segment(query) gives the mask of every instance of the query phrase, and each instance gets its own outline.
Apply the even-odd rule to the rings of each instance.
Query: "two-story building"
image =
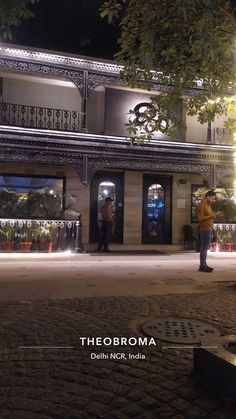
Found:
[[[60,192],[68,201],[73,195],[73,209],[82,214],[83,226],[82,240],[86,250],[94,250],[98,239],[100,220],[100,208],[107,195],[115,199],[115,222],[113,234],[113,247],[123,249],[172,249],[182,248],[183,242],[182,226],[193,221],[192,192],[197,185],[220,186],[223,181],[234,176],[233,148],[227,132],[223,127],[224,121],[220,118],[211,126],[211,139],[209,135],[209,127],[199,124],[195,117],[188,117],[181,110],[187,129],[177,133],[175,139],[171,139],[157,132],[152,140],[142,145],[134,145],[128,136],[126,125],[129,110],[138,104],[149,100],[150,92],[132,89],[124,85],[119,78],[120,66],[113,62],[24,47],[2,44],[0,48],[0,91],[1,95],[0,146],[0,190],[10,196],[20,195],[22,203],[31,191],[55,195]],[[12,213],[13,204],[7,206],[0,203],[0,219],[31,219],[23,204],[16,211]],[[42,206],[39,199],[38,206],[31,218],[44,219],[59,218],[60,210],[52,216],[52,211],[39,213]],[[156,94],[164,87],[156,81],[150,94]],[[65,218],[71,219],[71,209],[65,213]],[[65,209],[67,204],[62,198],[61,204]],[[197,94],[190,90],[188,94]]]

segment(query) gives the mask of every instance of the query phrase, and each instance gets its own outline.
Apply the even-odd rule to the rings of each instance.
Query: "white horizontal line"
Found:
[[[169,262],[171,261],[166,259],[138,260],[135,259],[131,260],[124,260],[116,258],[117,259],[111,260],[90,260],[90,259],[85,261],[77,260],[79,261],[72,260],[74,261],[64,261],[66,260],[58,261],[44,260],[45,263],[50,264],[63,264],[66,268],[69,265],[85,264],[87,265],[96,264],[99,262],[112,264],[110,263],[116,263],[120,262],[125,263],[135,263],[135,264],[139,263],[143,264],[144,263],[154,263],[156,264],[160,262]],[[9,262],[15,262],[23,264],[29,264],[38,263],[42,262],[38,259],[39,260],[20,260],[14,259],[16,260],[1,261],[1,264],[9,264]],[[196,260],[189,260],[187,261],[183,259],[184,260],[171,260],[172,262],[185,263],[196,263]]]
[[[190,345],[192,346],[187,345],[181,346],[178,345],[174,346],[162,346],[162,349],[192,349],[196,348],[205,349],[216,349],[219,347],[217,346],[194,346]]]
[[[18,346],[18,349],[72,349],[75,347],[73,346]]]

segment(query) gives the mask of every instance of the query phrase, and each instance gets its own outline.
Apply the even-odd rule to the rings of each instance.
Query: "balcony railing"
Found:
[[[16,126],[30,128],[35,128],[52,130],[67,131],[73,131],[77,132],[81,131],[83,113],[78,111],[70,110],[57,109],[41,107],[7,103],[2,103],[0,110],[0,124],[5,125],[12,126]]]
[[[210,245],[210,251],[222,251],[229,252],[236,251],[236,224],[234,223],[223,223],[221,224],[214,224],[214,232],[213,241]]]
[[[77,221],[71,220],[41,220],[19,219],[0,219],[0,252],[45,252],[64,251],[69,250],[79,252],[77,251],[82,251],[81,236],[81,231],[82,225],[81,220]]]
[[[233,138],[232,133],[229,129],[222,127],[214,127],[213,132],[213,144],[220,145],[227,145],[232,146],[233,144]]]

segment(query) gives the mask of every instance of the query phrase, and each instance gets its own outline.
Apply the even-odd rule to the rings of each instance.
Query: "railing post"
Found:
[[[75,243],[75,247],[74,252],[77,253],[81,253],[83,252],[82,237],[82,225],[81,214],[78,215],[78,220],[76,222],[76,230]]]
[[[208,122],[207,131],[207,144],[212,144],[212,129],[211,122]]]

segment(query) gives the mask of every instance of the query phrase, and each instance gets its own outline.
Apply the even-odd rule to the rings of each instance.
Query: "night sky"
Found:
[[[84,55],[101,58],[113,59],[113,55],[117,52],[118,48],[117,44],[118,30],[114,25],[109,25],[105,19],[100,18],[99,13],[99,8],[104,0],[40,0],[40,3],[31,7],[35,14],[35,18],[26,20],[17,28],[12,29],[12,43],[26,46]]]

